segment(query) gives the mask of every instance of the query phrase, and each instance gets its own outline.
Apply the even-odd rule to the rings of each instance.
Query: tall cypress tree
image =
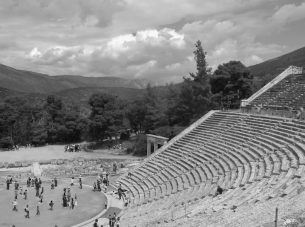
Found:
[[[177,113],[183,120],[186,125],[198,119],[202,116],[208,111],[213,108],[211,100],[212,93],[211,92],[211,87],[209,83],[209,76],[211,73],[211,68],[209,68],[206,59],[206,53],[203,49],[200,41],[198,40],[195,45],[196,49],[193,53],[194,53],[194,58],[196,62],[197,68],[197,73],[190,73],[191,78],[184,78],[184,82],[181,91],[179,99],[179,103],[177,106]]]

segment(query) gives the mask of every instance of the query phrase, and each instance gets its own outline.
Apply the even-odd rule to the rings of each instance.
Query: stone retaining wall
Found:
[[[110,175],[114,174],[113,169],[113,164],[116,163],[117,165],[117,173],[121,173],[126,171],[126,167],[128,167],[130,163],[140,162],[141,159],[137,160],[113,159],[92,159],[78,158],[73,160],[63,159],[51,159],[53,160],[38,162],[41,166],[42,172],[41,178],[47,179],[51,179],[55,177],[59,178],[65,178],[78,177],[80,173],[83,176],[95,176],[102,171],[106,171]],[[20,182],[26,182],[27,177],[33,177],[34,175],[28,167],[33,164],[29,162],[18,162],[14,163],[0,162],[0,168],[2,168],[0,172],[0,183],[5,183],[8,176],[12,177]]]

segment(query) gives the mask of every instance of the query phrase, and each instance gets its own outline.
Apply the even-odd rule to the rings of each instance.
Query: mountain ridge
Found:
[[[258,64],[250,66],[248,68],[254,76],[258,78],[262,78],[268,75],[274,76],[278,75],[287,68],[292,65],[294,66],[305,67],[305,47],[300,48],[286,54],[270,59]]]
[[[118,77],[86,77],[78,75],[68,75],[48,76],[50,75],[24,70],[20,70],[1,64],[0,65],[0,87],[6,88],[10,90],[21,92],[37,93],[41,93],[45,94],[49,93],[62,91],[68,89],[87,87],[120,87],[140,89],[145,89],[148,83],[152,83],[150,84],[155,85],[157,84],[153,82],[145,79],[126,79]]]

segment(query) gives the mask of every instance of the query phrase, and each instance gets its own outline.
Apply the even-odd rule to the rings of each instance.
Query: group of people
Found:
[[[93,191],[102,191],[103,188],[105,193],[107,192],[107,186],[109,186],[109,176],[107,172],[106,174],[101,176],[99,174],[97,180],[97,181],[93,183]]]
[[[120,227],[120,217],[117,217],[115,212],[112,217],[112,215],[109,215],[108,219],[109,221],[109,227]],[[92,226],[95,227],[99,227],[98,223],[98,219],[97,218]],[[99,226],[102,227],[103,227],[103,225]]]
[[[69,186],[68,189],[68,191],[65,187],[63,190],[64,191],[62,197],[63,203],[63,207],[69,207],[70,209],[74,209],[77,204],[77,196],[75,193],[74,199],[71,195],[71,191]]]
[[[42,182],[40,178],[35,177],[31,178],[29,177],[27,180],[27,187],[30,188],[30,187],[35,188],[36,192],[36,197],[40,198],[39,199],[39,204],[44,204],[43,203],[44,191],[44,187],[42,187]],[[12,210],[17,212],[18,210],[18,202],[17,202],[19,193],[22,196],[24,200],[27,200],[28,193],[27,189],[23,189],[15,179],[14,185],[15,189],[14,199],[12,203]],[[30,218],[30,212],[29,205],[25,205],[27,206],[24,208],[25,214],[25,218]],[[8,177],[7,182],[7,190],[9,190],[10,186],[8,185],[12,183],[12,177],[10,180]],[[50,210],[53,210],[54,203],[52,199],[49,204],[50,208]],[[40,215],[40,210],[38,205],[36,209],[36,215]]]
[[[81,145],[79,144],[71,144],[69,145],[65,145],[65,152],[77,152],[81,150]]]

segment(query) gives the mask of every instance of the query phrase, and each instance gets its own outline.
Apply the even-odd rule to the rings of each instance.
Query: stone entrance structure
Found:
[[[149,156],[165,144],[167,143],[168,138],[160,136],[158,136],[150,134],[146,134],[147,138],[147,156]]]

